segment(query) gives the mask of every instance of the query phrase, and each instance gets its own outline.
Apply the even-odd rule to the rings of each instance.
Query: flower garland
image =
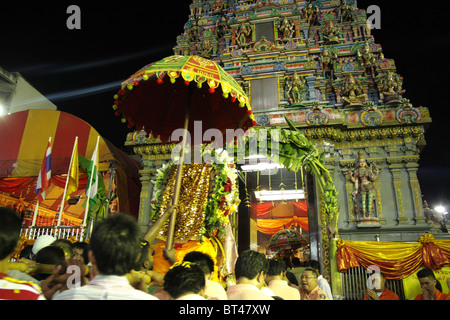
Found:
[[[204,146],[203,151],[203,155],[209,154],[210,159],[216,159],[211,164],[215,174],[212,178],[207,202],[205,206],[205,223],[202,229],[202,235],[207,236],[214,236],[220,239],[226,235],[225,226],[229,221],[229,215],[237,211],[240,202],[239,195],[239,190],[237,182],[237,171],[232,159],[224,150],[220,154],[209,148]],[[165,189],[167,185],[170,172],[174,162],[170,161],[157,170],[157,175],[156,180],[151,181],[154,185],[153,194],[151,205],[152,210],[150,216],[150,221],[155,222],[158,218],[161,205]]]

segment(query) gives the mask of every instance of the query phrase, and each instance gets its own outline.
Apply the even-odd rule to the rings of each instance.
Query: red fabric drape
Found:
[[[278,206],[278,203],[266,202],[268,203],[252,203],[251,206],[251,210],[256,211],[257,216],[260,216],[268,213]]]
[[[54,184],[56,186],[64,189],[65,188],[66,180],[67,175],[53,175],[50,180],[50,183]],[[87,184],[87,175],[85,174],[80,174],[79,181],[79,185],[78,189],[85,189]]]
[[[1,192],[12,193],[27,189],[29,186],[36,183],[37,177],[28,177],[24,178],[12,178],[0,179],[0,190]]]
[[[294,211],[296,216],[308,217],[307,205],[305,201],[294,201],[292,202],[294,205]]]

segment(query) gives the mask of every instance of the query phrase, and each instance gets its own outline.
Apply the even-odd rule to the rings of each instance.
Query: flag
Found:
[[[76,191],[78,190],[79,182],[79,173],[78,152],[78,139],[76,139],[75,142],[74,146],[70,165],[67,178],[68,180],[66,184],[66,195],[65,200],[69,199],[71,194]]]
[[[88,183],[86,187],[86,193],[87,199],[92,199],[97,195],[98,191],[98,172],[99,150],[98,151],[99,144],[99,137],[98,137],[96,146],[91,158],[91,161],[88,172],[89,177],[88,178]]]
[[[51,172],[51,138],[50,136],[48,143],[45,154],[39,174],[35,191],[38,196],[38,200],[42,203],[45,199],[45,195],[46,191],[50,184]]]
[[[90,202],[92,201],[92,205],[96,204],[98,189],[98,185],[99,181],[98,176],[98,151],[100,136],[98,136],[96,146],[92,155],[91,160],[89,164],[88,175],[88,181],[85,192],[87,197],[83,225],[86,225],[87,220],[90,206]]]

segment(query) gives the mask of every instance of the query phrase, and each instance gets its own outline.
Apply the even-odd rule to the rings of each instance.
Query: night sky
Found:
[[[188,20],[190,0],[177,1],[126,1],[119,4],[112,2],[103,5],[96,2],[73,2],[61,1],[57,4],[45,5],[36,2],[28,3],[12,2],[2,3],[2,16],[0,23],[2,34],[2,46],[0,52],[0,66],[10,72],[19,72],[36,88],[63,111],[76,115],[90,124],[103,136],[122,149],[128,130],[114,114],[112,107],[114,94],[118,91],[121,82],[140,68],[152,62],[173,54],[172,48],[176,45],[176,37],[183,32],[183,26]],[[443,204],[450,208],[450,150],[448,146],[448,94],[450,90],[449,71],[450,31],[447,25],[449,8],[448,3],[440,2],[440,6],[424,4],[415,5],[422,2],[358,0],[358,7],[364,9],[371,5],[378,5],[381,10],[381,30],[374,30],[375,42],[381,44],[385,57],[395,59],[397,72],[404,77],[405,97],[411,100],[414,106],[423,106],[429,108],[433,123],[426,133],[427,145],[421,154],[419,178],[424,198],[432,206]],[[69,30],[65,24],[70,15],[65,11],[73,3],[81,8],[81,29]]]

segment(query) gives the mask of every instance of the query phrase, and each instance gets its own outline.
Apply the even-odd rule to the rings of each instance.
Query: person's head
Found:
[[[318,285],[318,272],[314,269],[310,268],[306,268],[300,277],[300,283],[303,289],[308,293],[315,289]]]
[[[140,253],[139,251],[138,259],[134,267],[134,270],[138,271],[145,270],[152,270],[153,268],[153,256],[151,250],[150,252],[151,247],[149,242],[145,240],[141,240],[140,245]]]
[[[214,273],[214,261],[208,254],[201,252],[197,251],[194,251],[187,253],[182,261],[186,261],[197,264],[202,270],[204,274],[206,279],[211,279]]]
[[[164,290],[168,292],[173,299],[176,299],[182,296],[189,294],[196,294],[203,295],[205,286],[205,278],[203,270],[199,266],[194,263],[185,261],[180,264],[178,263],[174,264],[164,276]]]
[[[384,274],[380,272],[375,272],[370,276],[368,284],[369,289],[373,290],[377,292],[383,292],[385,288],[386,280]]]
[[[294,257],[292,260],[292,265],[294,268],[297,267],[301,267],[302,265],[302,264],[299,258],[298,257]]]
[[[271,259],[269,260],[268,261],[269,265],[265,280],[268,285],[272,280],[281,280],[285,278],[286,272],[286,264],[284,260],[285,259]]]
[[[427,291],[433,294],[435,293],[436,289],[437,281],[434,272],[430,269],[425,268],[417,272],[417,276],[420,283],[420,285],[422,289],[422,291]]]
[[[35,259],[36,262],[41,264],[45,264],[58,265],[64,263],[65,259],[65,253],[63,249],[57,246],[50,245],[40,250],[39,251],[36,256]]]
[[[8,260],[14,251],[18,242],[19,236],[20,236],[21,226],[20,220],[16,214],[12,209],[5,207],[0,207],[0,261],[4,260]]]
[[[60,247],[51,245],[40,249],[35,258],[36,263],[52,265],[56,266],[61,265],[65,268],[65,261],[66,259],[64,250]],[[39,280],[46,279],[51,274],[37,274],[33,276]]]
[[[61,248],[64,251],[66,259],[70,259],[73,258],[73,246],[72,242],[66,239],[56,239],[52,244],[52,246],[56,246]]]
[[[238,281],[242,278],[253,281],[257,287],[262,287],[265,282],[265,275],[267,272],[269,265],[267,260],[264,254],[258,252],[253,250],[248,250],[240,254],[236,262],[235,267],[235,276]]]
[[[89,244],[89,259],[96,268],[100,274],[107,275],[124,275],[132,270],[137,260],[140,249],[140,241],[138,225],[134,218],[126,214],[118,213],[98,222],[95,224]]]
[[[309,261],[305,261],[304,266],[307,267],[311,268],[317,271],[318,272],[320,276],[320,262],[316,260],[307,260]]]
[[[73,245],[73,256],[72,258],[76,260],[81,261],[85,264],[87,265],[89,261],[88,256],[88,243],[79,241],[81,242],[75,242]]]

